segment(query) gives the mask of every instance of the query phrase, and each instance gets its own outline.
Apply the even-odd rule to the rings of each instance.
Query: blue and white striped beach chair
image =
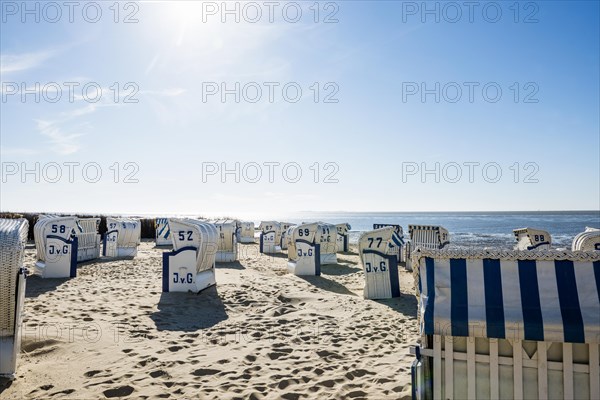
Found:
[[[500,251],[420,250],[413,254],[414,273],[418,294],[421,343],[416,349],[417,359],[413,365],[413,396],[418,399],[462,399],[579,398],[600,399],[600,252],[542,251]]]
[[[172,244],[171,235],[168,223],[168,218],[156,218],[155,223],[155,242],[156,246],[171,246]]]

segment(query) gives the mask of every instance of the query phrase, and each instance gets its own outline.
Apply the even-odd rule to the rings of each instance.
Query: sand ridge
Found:
[[[3,383],[2,399],[39,398],[70,398],[77,399],[127,397],[133,398],[298,399],[310,398],[329,399],[394,399],[410,397],[410,365],[413,360],[408,348],[417,342],[416,303],[411,273],[400,272],[402,297],[383,301],[364,300],[363,295],[364,277],[355,247],[350,253],[338,255],[338,265],[323,265],[321,277],[298,277],[286,273],[286,255],[271,256],[259,254],[257,245],[240,245],[240,259],[235,263],[217,263],[217,286],[198,293],[161,293],[162,249],[155,248],[153,241],[143,241],[136,259],[111,261],[101,259],[79,265],[76,279],[42,279],[34,275],[28,278],[21,354],[18,363],[17,380]],[[30,244],[26,256],[26,266],[33,266],[36,251]]]

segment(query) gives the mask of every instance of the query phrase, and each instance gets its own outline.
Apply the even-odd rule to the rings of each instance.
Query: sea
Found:
[[[550,211],[528,212],[312,212],[308,211],[295,213],[271,219],[275,220],[295,223],[321,221],[332,223],[347,223],[351,224],[350,242],[355,244],[362,232],[373,229],[373,224],[381,223],[402,225],[404,232],[404,237],[408,238],[408,224],[438,225],[448,229],[450,236],[450,243],[453,248],[472,248],[489,247],[511,249],[516,244],[512,229],[528,227],[544,230],[550,233],[552,240],[552,247],[557,249],[564,248],[570,249],[574,236],[583,231],[588,227],[600,228],[600,210],[596,211]]]

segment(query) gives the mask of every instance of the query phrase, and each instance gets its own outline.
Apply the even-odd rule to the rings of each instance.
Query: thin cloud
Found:
[[[36,120],[37,124],[37,128],[40,132],[40,133],[48,138],[51,145],[51,149],[58,154],[65,155],[72,154],[78,151],[81,147],[77,140],[77,139],[85,134],[81,133],[65,133],[59,125],[57,121],[41,120]]]
[[[13,72],[17,72],[31,69],[36,67],[48,59],[54,56],[57,52],[53,50],[43,50],[45,51],[17,54],[0,54],[0,73],[4,74]]]

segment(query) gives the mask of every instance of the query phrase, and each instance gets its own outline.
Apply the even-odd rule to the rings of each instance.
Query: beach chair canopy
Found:
[[[351,229],[351,225],[348,223],[342,223],[338,224],[335,224],[336,229],[339,235],[347,235]]]
[[[551,235],[546,231],[527,227],[525,228],[514,229],[513,231],[516,242],[514,249],[522,251],[529,250],[546,250],[550,249],[551,243]]]
[[[171,243],[170,231],[168,223],[168,218],[156,218],[155,223],[156,235],[155,233],[156,245],[170,245]]]
[[[254,238],[255,229],[254,222],[248,221],[240,221],[238,222],[242,238],[243,237],[249,237]]]
[[[34,227],[34,239],[36,247],[37,259],[42,262],[46,262],[46,247],[47,237],[51,236],[58,237],[67,241],[75,235],[74,230],[76,226],[77,217],[68,216],[40,215]]]
[[[572,251],[600,251],[600,229],[586,227],[586,230],[575,237],[572,244]]]
[[[214,267],[218,247],[219,233],[214,224],[204,221],[189,219],[169,218],[169,224],[171,231],[174,252],[191,247],[196,249],[196,272],[198,273],[210,269]]]
[[[396,255],[398,252],[398,247],[402,246],[403,243],[401,237],[396,232],[395,227],[385,227],[363,233],[359,238],[359,254],[363,254],[366,250],[380,253],[383,255]]]
[[[442,249],[448,245],[449,245],[449,235],[448,230],[440,226],[428,225],[409,225],[409,234],[411,242],[411,246],[414,250],[419,247],[426,249]]]
[[[474,251],[460,250],[430,250],[422,249],[413,253],[414,274],[419,298],[419,317],[421,332],[426,335],[463,336],[538,341],[584,343],[600,343],[600,252],[542,251],[535,252],[491,250]]]
[[[117,247],[137,247],[141,242],[141,222],[139,219],[127,218],[113,218],[109,217],[106,219],[107,229],[107,234],[113,232],[118,232],[117,239]]]
[[[237,242],[235,237],[238,224],[238,220],[215,220],[210,222],[216,227],[219,234],[218,237],[218,251],[225,251],[229,252],[233,251],[235,246]]]
[[[387,227],[393,227],[399,237],[403,237],[403,235],[404,235],[402,226],[398,224],[376,223],[374,224],[373,225],[373,229],[379,229]]]
[[[313,244],[319,244],[321,256],[337,253],[337,244],[336,240],[337,230],[335,225],[322,222],[317,222],[313,223],[306,223],[292,227],[288,242],[288,257],[291,261],[297,259],[296,248],[296,241],[300,240],[306,242]]]

